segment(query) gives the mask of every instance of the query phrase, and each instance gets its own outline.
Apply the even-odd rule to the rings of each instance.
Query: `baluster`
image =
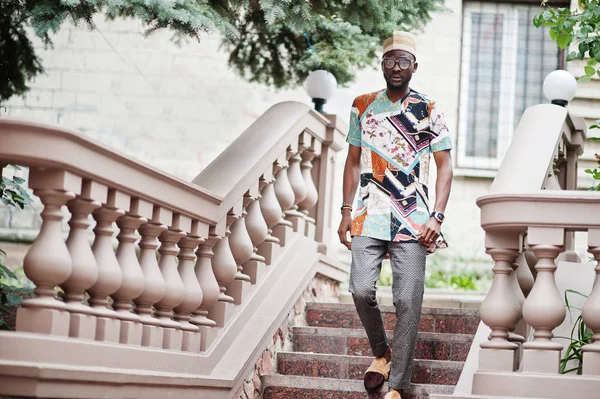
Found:
[[[119,244],[117,250],[117,257],[122,271],[122,283],[119,289],[113,295],[114,302],[113,306],[120,321],[120,343],[140,346],[142,342],[142,326],[140,316],[133,312],[132,301],[144,292],[145,284],[145,278],[140,265],[136,251],[136,243],[138,239],[136,231],[152,217],[153,205],[138,198],[133,198],[130,203],[129,212],[117,220],[117,225],[121,231],[117,237]]]
[[[242,200],[228,213],[225,233],[222,239],[214,247],[214,255],[212,259],[212,268],[220,289],[220,295],[217,303],[209,309],[209,317],[216,322],[218,327],[223,327],[225,323],[227,308],[226,303],[234,303],[234,298],[227,294],[225,294],[226,288],[234,279],[237,272],[237,266],[230,248],[229,238],[231,234],[229,226],[237,220],[238,220],[242,212]]]
[[[279,171],[279,164],[275,163],[268,173],[266,172],[263,176],[266,184],[262,191],[262,197],[260,203],[260,208],[268,228],[268,233],[263,243],[258,246],[258,253],[265,258],[265,263],[268,265],[272,263],[275,252],[280,246],[280,242],[278,238],[273,236],[273,229],[280,220],[283,212],[275,194],[275,178],[272,173]]]
[[[40,232],[24,258],[24,270],[26,275],[35,285],[35,298],[25,299],[17,311],[16,331],[22,331],[64,336],[68,336],[70,315],[66,310],[66,305],[55,298],[55,287],[68,279],[72,270],[72,261],[65,242],[62,237],[61,224],[64,216],[60,208],[77,195],[81,188],[81,179],[67,172],[30,169],[29,185],[33,190],[34,194],[39,197],[44,207],[41,213],[42,223]]]
[[[208,318],[208,309],[217,303],[220,293],[220,288],[212,270],[212,259],[214,255],[213,248],[216,243],[221,240],[220,236],[211,233],[204,243],[200,244],[196,253],[196,267],[195,265],[196,276],[202,290],[202,300],[201,304],[194,312],[190,322],[198,326],[203,326],[212,327],[216,326],[216,322]]]
[[[556,284],[554,274],[556,267],[554,260],[563,249],[564,239],[564,230],[559,228],[529,228],[527,240],[532,251],[538,260],[536,266],[537,275],[534,285],[523,306],[523,316],[526,322],[535,329],[533,336],[533,341],[523,344],[523,372],[558,373],[560,359],[560,355],[563,345],[552,341],[553,335],[552,330],[562,323],[566,315],[566,309]]]
[[[318,192],[312,176],[313,161],[317,155],[315,150],[320,146],[320,142],[314,138],[312,138],[312,143],[310,148],[302,152],[302,156],[301,171],[306,189],[306,196],[298,205],[299,210],[305,215],[306,225],[306,236],[313,239],[315,238],[316,220],[309,216],[309,212],[316,204],[318,200]]]
[[[152,306],[156,303],[161,300],[165,292],[165,283],[159,267],[157,259],[158,236],[168,228],[162,223],[160,207],[155,205],[153,209],[153,216],[151,220],[140,227],[139,232],[142,237],[139,244],[140,248],[139,261],[142,271],[144,275],[145,285],[143,293],[134,300],[137,312],[143,325],[142,336],[142,345],[147,346],[161,348],[163,341],[163,330],[159,321],[153,314]]]
[[[259,181],[259,192],[256,200],[248,206],[248,215],[246,219],[246,224],[253,246],[253,252],[249,261],[244,264],[244,271],[250,276],[252,284],[256,284],[260,271],[265,267],[266,258],[258,253],[258,248],[267,238],[269,230],[261,209],[261,204],[263,200],[260,194],[260,190],[263,190],[269,184],[264,178]]]
[[[304,200],[307,194],[307,189],[301,170],[300,163],[302,159],[301,155],[304,151],[306,147],[300,146],[297,152],[295,152],[289,160],[288,176],[290,184],[294,193],[294,202],[290,210],[286,211],[286,218],[292,222],[294,232],[298,232],[300,234],[304,234],[304,228],[305,224],[304,215],[298,209],[298,204]]]
[[[200,350],[203,351],[209,346],[211,341],[209,337],[217,325],[215,321],[208,318],[209,311],[218,301],[220,293],[220,288],[214,275],[212,267],[212,258],[215,254],[212,250],[214,246],[221,238],[216,228],[212,227],[209,235],[203,244],[200,244],[196,253],[197,257],[196,266],[196,275],[202,290],[202,302],[199,308],[194,311],[190,323],[197,325],[200,329],[201,339]]]
[[[519,266],[517,269],[516,277],[517,277],[519,288],[520,286],[523,296],[526,298],[533,287],[534,283],[534,278],[532,274],[527,260],[526,251],[523,249],[518,259]]]
[[[165,283],[165,293],[161,300],[155,304],[156,314],[162,327],[164,327],[163,348],[168,349],[181,350],[182,344],[183,334],[180,323],[172,319],[173,315],[173,309],[181,304],[185,298],[185,287],[178,270],[177,257],[179,251],[177,244],[191,229],[191,219],[179,214],[174,214],[172,220],[171,227],[159,236],[161,243],[159,250],[160,256],[159,266]]]
[[[286,212],[291,209],[294,204],[295,194],[288,178],[288,174],[287,170],[289,167],[289,162],[282,160],[279,164],[281,168],[277,171],[275,185],[274,189],[276,197],[283,212],[279,221],[273,229],[274,236],[278,238],[281,246],[285,246],[286,242],[285,241],[287,235],[293,226],[291,222],[285,219]],[[292,155],[294,151],[288,150],[286,153],[286,157]]]
[[[108,191],[107,187],[86,179],[83,183],[81,196],[69,201],[67,205],[72,216],[69,222],[70,232],[66,243],[72,259],[73,270],[68,280],[62,284],[68,309],[71,314],[69,336],[74,337],[94,340],[96,335],[96,319],[91,308],[83,303],[83,293],[95,284],[98,277],[98,266],[88,239],[88,229],[90,225],[89,216],[93,211],[101,206],[101,201],[106,200]]]
[[[519,320],[513,330],[509,331],[509,341],[514,342],[520,345],[525,342],[525,339],[527,327],[525,322],[523,321],[521,309],[525,301],[525,297],[518,278],[518,273],[519,267],[529,271],[526,261],[522,252],[520,252],[511,264],[512,271],[509,277],[511,287],[514,297],[519,304],[520,314]],[[520,364],[519,360],[516,364]]]
[[[237,272],[234,280],[246,281],[250,282],[250,277],[243,273],[242,272],[243,268],[242,265],[249,260],[252,255],[253,246],[246,224],[247,210],[247,206],[254,201],[254,197],[247,193],[244,197],[244,208],[242,211],[241,217],[233,223],[231,230],[231,234],[229,238],[230,249],[237,266]]]
[[[483,322],[491,328],[490,340],[481,344],[479,371],[513,371],[515,351],[519,345],[509,341],[509,331],[513,330],[521,316],[521,308],[513,293],[510,282],[510,275],[512,271],[511,264],[518,254],[518,236],[495,234],[486,231],[486,252],[491,256],[495,263],[493,268],[494,278],[492,285],[480,308],[480,315]]]
[[[247,222],[248,212],[248,207],[255,202],[255,198],[258,194],[258,181],[245,195],[243,200],[244,208],[242,211],[242,216],[233,224],[231,236],[229,238],[230,248],[237,265],[237,273],[234,281],[227,285],[226,293],[234,299],[233,303],[237,305],[241,304],[246,293],[250,287],[246,282],[250,282],[251,278],[246,272],[245,268],[248,262],[251,258],[253,254],[253,243],[249,234]]]
[[[113,225],[116,220],[125,213],[122,208],[128,208],[130,198],[113,189],[109,189],[107,202],[101,207],[95,210],[93,215],[97,225],[94,229],[95,239],[92,248],[98,267],[98,278],[96,282],[88,291],[90,295],[89,301],[97,318],[96,329],[96,340],[101,341],[118,343],[120,336],[120,323],[114,310],[110,307],[108,297],[118,290],[122,281],[121,270],[112,245],[112,239],[115,231]]]
[[[179,260],[178,270],[185,289],[185,299],[179,306],[175,308],[175,314],[174,318],[180,323],[180,327],[183,332],[182,343],[182,350],[189,352],[199,352],[201,341],[200,330],[198,326],[190,323],[191,313],[201,306],[203,299],[203,293],[194,269],[196,260],[195,249],[205,241],[200,236],[199,228],[201,223],[197,220],[193,220],[191,228],[191,232],[181,239],[179,242],[180,251],[178,256]]]
[[[233,298],[225,294],[227,284],[234,280],[237,270],[237,266],[230,248],[229,239],[231,234],[230,225],[240,218],[239,216],[230,212],[227,216],[227,224],[225,233],[221,240],[216,243],[213,250],[214,254],[212,258],[212,268],[220,289],[220,293],[218,301],[232,303],[234,302]]]
[[[526,262],[529,268],[533,278],[534,281],[538,273],[537,272],[534,265],[536,265],[538,260],[537,259],[535,255],[528,246],[524,252]],[[532,289],[533,287],[533,283],[531,287]]]
[[[335,163],[335,153],[341,149],[336,142],[335,137],[340,135],[340,131],[334,127],[337,123],[335,117],[329,116],[331,123],[327,130],[327,135],[325,140],[322,144],[319,157],[313,161],[314,179],[317,185],[318,197],[318,201],[314,212],[316,219],[316,225],[315,240],[319,242],[319,253],[328,254],[328,247],[327,243],[331,242],[332,232],[332,209],[331,204],[334,197],[333,192],[336,186],[335,181],[336,168]]]
[[[600,276],[600,229],[592,229],[588,231],[588,252],[594,256],[597,263],[595,268],[596,274],[596,278],[590,295],[583,306],[582,314],[585,325],[594,332],[593,338],[593,343],[583,346],[583,375],[600,375]]]

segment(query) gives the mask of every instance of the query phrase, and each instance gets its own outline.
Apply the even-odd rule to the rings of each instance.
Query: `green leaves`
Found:
[[[584,173],[591,175],[592,179],[594,180],[594,184],[588,189],[591,191],[600,191],[600,154],[595,154],[596,159],[599,167],[592,169],[586,169]],[[592,124],[588,129],[600,129],[600,119],[597,119],[595,124]],[[588,140],[591,141],[600,142],[600,137],[589,137]]]
[[[556,338],[568,339],[570,342],[560,362],[559,373],[564,374],[571,372],[577,371],[577,374],[581,374],[582,370],[583,354],[582,350],[583,346],[593,342],[593,332],[585,326],[582,315],[579,315],[574,324],[569,337],[556,336]],[[564,296],[565,303],[570,317],[571,315],[571,309],[581,310],[581,309],[570,304],[568,294],[574,294],[588,299],[588,296],[572,289],[566,289]],[[578,366],[567,369],[570,361],[575,361]]]
[[[536,28],[538,28],[543,25],[544,19],[543,13],[538,13],[540,14],[536,14],[533,19],[533,23]]]
[[[556,41],[560,49],[564,49],[570,45],[574,36],[573,30],[576,25],[576,21],[572,18],[569,10],[564,8],[559,9],[558,11],[553,8],[549,8],[544,11],[534,16],[533,21],[534,26],[538,28],[542,26],[550,27],[549,34],[550,38],[554,41]],[[572,57],[574,60],[575,56]]]
[[[585,66],[584,69],[586,75],[591,77],[591,76],[595,75],[596,71],[597,70],[593,67],[589,66]]]
[[[17,279],[17,277],[11,270],[7,268],[4,264],[0,263],[0,277],[6,277],[12,279]]]
[[[550,38],[556,42],[560,49],[565,49],[573,44],[576,45],[576,51],[569,52],[566,58],[567,62],[575,60],[583,60],[588,58],[588,64],[584,68],[585,74],[577,79],[582,83],[587,83],[591,81],[594,76],[600,77],[600,70],[597,69],[596,65],[600,60],[600,36],[596,34],[600,27],[600,7],[597,1],[582,1],[580,4],[580,9],[571,10],[566,8],[555,9],[550,7],[534,16],[533,23],[535,27],[546,26],[550,27],[549,32]]]
[[[7,307],[15,307],[19,305],[23,299],[23,295],[27,295],[33,293],[30,288],[22,286],[16,274],[7,267],[4,263],[5,251],[0,248],[0,329],[10,329],[9,325],[3,318]],[[18,177],[14,177],[10,179],[6,177],[2,177],[0,184],[0,198],[5,205],[9,206],[23,208],[33,201],[29,194],[26,187],[24,187],[25,179]],[[8,165],[17,171],[22,169],[15,165]],[[0,170],[0,177],[2,174]]]
[[[8,307],[13,309],[8,311],[13,311],[16,306],[20,305],[25,295],[31,295],[34,291],[29,287],[12,271],[4,265],[2,257],[6,255],[4,251],[0,250],[1,255],[0,258],[0,330],[10,330],[10,325],[5,321],[5,316]]]
[[[33,201],[29,193],[27,188],[22,185],[26,181],[19,177],[14,177],[10,179],[6,177],[2,177],[0,184],[0,199],[4,205],[9,206],[18,207],[22,209]],[[20,170],[20,168],[13,166],[16,170]]]
[[[566,33],[561,33],[556,40],[558,45],[561,50],[566,48],[571,42],[572,41],[572,37],[570,34]]]

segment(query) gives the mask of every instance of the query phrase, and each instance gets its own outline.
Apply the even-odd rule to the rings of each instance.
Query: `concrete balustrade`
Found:
[[[131,393],[136,397],[151,397],[157,378],[185,377],[170,381],[170,390],[185,392],[192,386],[207,397],[224,398],[238,389],[248,368],[261,353],[256,350],[272,338],[272,329],[287,312],[316,270],[326,271],[336,263],[321,260],[320,248],[327,247],[328,227],[314,222],[328,218],[330,204],[320,204],[321,198],[331,198],[332,182],[321,176],[332,176],[331,156],[344,146],[345,127],[333,117],[328,119],[303,104],[289,102],[276,105],[247,130],[191,183],[181,181],[62,127],[47,126],[9,119],[0,119],[0,164],[29,166],[29,186],[42,203],[42,228],[23,261],[26,275],[36,285],[34,297],[25,300],[18,310],[16,332],[1,333],[0,380],[18,363],[31,370],[41,361],[52,379],[52,370],[62,370],[60,379],[44,386],[45,377],[22,371],[17,384],[0,384],[0,394],[27,395],[34,385],[40,395],[50,394],[57,383],[79,398],[113,380],[105,378],[107,369],[123,381],[133,378],[139,394]],[[84,363],[77,357],[63,356],[69,352],[86,353]],[[64,221],[71,227],[67,235],[62,232]],[[74,372],[87,373],[83,380],[75,376]],[[330,159],[319,162],[324,151]],[[67,221],[63,208],[71,213]]]
[[[564,322],[566,314],[564,292],[559,292],[555,275],[558,261],[581,262],[574,249],[574,231],[587,233],[589,250],[598,259],[600,244],[600,194],[593,192],[577,191],[577,158],[582,154],[586,128],[583,119],[570,117],[565,108],[548,104],[530,107],[525,111],[509,148],[488,195],[478,198],[477,203],[481,210],[481,226],[486,232],[486,251],[494,261],[494,278],[492,286],[480,308],[482,322],[491,330],[486,340],[481,341],[476,371],[472,375],[472,394],[481,396],[524,397],[530,396],[559,398],[572,395],[575,384],[582,384],[590,393],[600,386],[600,379],[584,379],[575,375],[558,376],[563,344],[555,339],[553,330]],[[583,309],[584,322],[595,332],[594,342],[584,347],[583,375],[600,377],[600,287],[597,282]],[[600,274],[600,266],[595,270]]]

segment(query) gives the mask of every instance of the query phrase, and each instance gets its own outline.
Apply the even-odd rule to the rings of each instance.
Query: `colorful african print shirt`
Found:
[[[349,132],[346,141],[353,146],[361,147],[360,178],[359,196],[351,230],[351,236],[364,236],[393,242],[418,242],[416,235],[424,224],[430,217],[428,194],[428,180],[430,156],[432,152],[450,150],[452,146],[448,128],[444,117],[436,103],[411,89],[405,97],[394,103],[389,100],[386,90],[360,96],[355,99],[351,111]],[[447,246],[441,234],[437,241],[428,248],[428,253]]]

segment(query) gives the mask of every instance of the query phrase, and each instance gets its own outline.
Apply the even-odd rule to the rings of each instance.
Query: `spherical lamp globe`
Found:
[[[543,91],[546,98],[554,104],[565,107],[571,99],[572,100],[575,95],[577,87],[577,83],[576,80],[572,74],[564,70],[555,70],[547,75],[543,84]]]
[[[323,106],[328,100],[332,98],[337,87],[337,81],[333,74],[325,70],[316,70],[311,72],[310,72],[305,82],[305,89],[307,93],[313,101],[315,105],[315,109],[320,112],[323,112]]]

